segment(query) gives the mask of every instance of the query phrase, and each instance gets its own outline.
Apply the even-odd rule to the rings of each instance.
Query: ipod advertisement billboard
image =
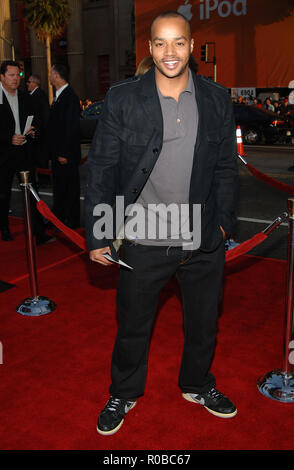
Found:
[[[210,56],[215,52],[216,60],[216,81],[229,88],[256,87],[260,88],[279,87],[288,87],[289,82],[294,79],[293,34],[294,28],[294,0],[288,0],[135,0],[136,30],[136,44],[137,64],[144,57],[149,55],[148,43],[151,20],[162,11],[171,10],[177,11],[184,15],[190,22],[195,43],[193,54],[198,63],[199,73],[204,75],[213,77],[213,64],[200,61],[201,44],[211,43],[209,52]]]

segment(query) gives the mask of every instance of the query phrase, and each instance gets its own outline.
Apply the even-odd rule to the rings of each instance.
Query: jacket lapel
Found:
[[[66,97],[67,94],[70,93],[70,85],[68,85],[60,94],[54,103],[55,104],[61,103],[59,102],[62,101],[64,97]]]
[[[148,120],[153,126],[156,132],[156,140],[158,143],[158,149],[157,158],[160,153],[163,139],[163,120],[161,108],[156,85],[154,67],[152,67],[146,74],[141,77],[140,88],[140,92],[141,102]],[[203,163],[202,152],[199,151],[203,142],[206,137],[204,131],[206,127],[206,121],[208,115],[206,111],[210,105],[206,90],[203,86],[201,81],[197,75],[192,71],[193,80],[195,88],[195,94],[198,111],[198,126],[196,142],[194,149],[193,164],[191,178],[191,185],[195,186],[195,178],[199,181],[202,175],[204,162]]]
[[[9,122],[9,125],[14,126],[15,124],[14,117],[10,106],[6,97],[5,93],[3,91],[3,97],[2,95],[3,101],[3,102],[2,106],[4,107],[6,116],[7,116],[7,126]]]
[[[209,105],[206,101],[206,92],[202,85],[201,81],[197,75],[192,71],[195,89],[195,94],[198,111],[198,125],[197,136],[194,151],[193,163],[191,179],[191,185],[193,184],[195,176],[200,176],[203,168],[203,159],[199,157],[203,153],[199,151],[200,147],[206,137],[204,133],[205,125],[206,120],[207,116],[206,110]]]
[[[148,120],[153,126],[156,130],[162,141],[163,137],[163,120],[161,108],[156,85],[155,76],[154,65],[146,74],[141,77],[140,88],[139,92],[141,97],[141,102],[145,112]]]
[[[199,148],[201,141],[202,134],[201,134],[204,116],[204,102],[203,104],[204,99],[200,81],[199,82],[198,78],[194,72],[192,72],[193,79],[195,88],[195,94],[196,102],[198,110],[198,125],[197,136],[195,146],[194,159]]]

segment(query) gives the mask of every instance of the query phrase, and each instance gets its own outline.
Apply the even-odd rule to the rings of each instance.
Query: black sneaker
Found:
[[[211,390],[205,393],[199,394],[187,393],[183,393],[183,396],[186,400],[203,405],[209,412],[219,417],[225,418],[229,418],[233,417],[237,414],[237,410],[234,404],[225,396],[220,392],[213,387]]]
[[[127,413],[131,409],[136,405],[136,401],[129,401],[125,399],[121,399],[113,397],[111,397],[108,401],[105,407],[102,411],[99,416],[97,428],[98,433],[104,435],[111,435],[118,431],[123,424],[124,418]]]

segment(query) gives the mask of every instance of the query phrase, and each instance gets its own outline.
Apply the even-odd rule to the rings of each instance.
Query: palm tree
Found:
[[[50,85],[49,75],[51,67],[51,45],[52,39],[59,36],[62,32],[70,17],[70,11],[68,3],[68,0],[17,0],[24,5],[23,6],[22,14],[24,19],[32,30],[33,29],[38,39],[45,42],[48,78],[48,90],[49,102],[51,103],[53,99],[53,92],[51,84]]]

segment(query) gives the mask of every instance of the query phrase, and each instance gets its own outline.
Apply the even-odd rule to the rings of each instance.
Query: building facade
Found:
[[[52,42],[52,62],[61,62],[69,65],[70,75],[70,83],[80,98],[95,101],[103,98],[110,84],[123,79],[134,74],[136,65],[135,50],[134,0],[68,0],[71,12],[70,19],[61,36]],[[1,0],[0,13],[0,60],[10,59],[14,57],[24,65],[25,77],[32,73],[38,74],[41,78],[42,89],[47,90],[47,73],[45,49],[44,44],[37,39],[34,32],[27,27],[22,18],[22,5],[15,0]],[[23,89],[25,86],[25,79],[22,84]]]

